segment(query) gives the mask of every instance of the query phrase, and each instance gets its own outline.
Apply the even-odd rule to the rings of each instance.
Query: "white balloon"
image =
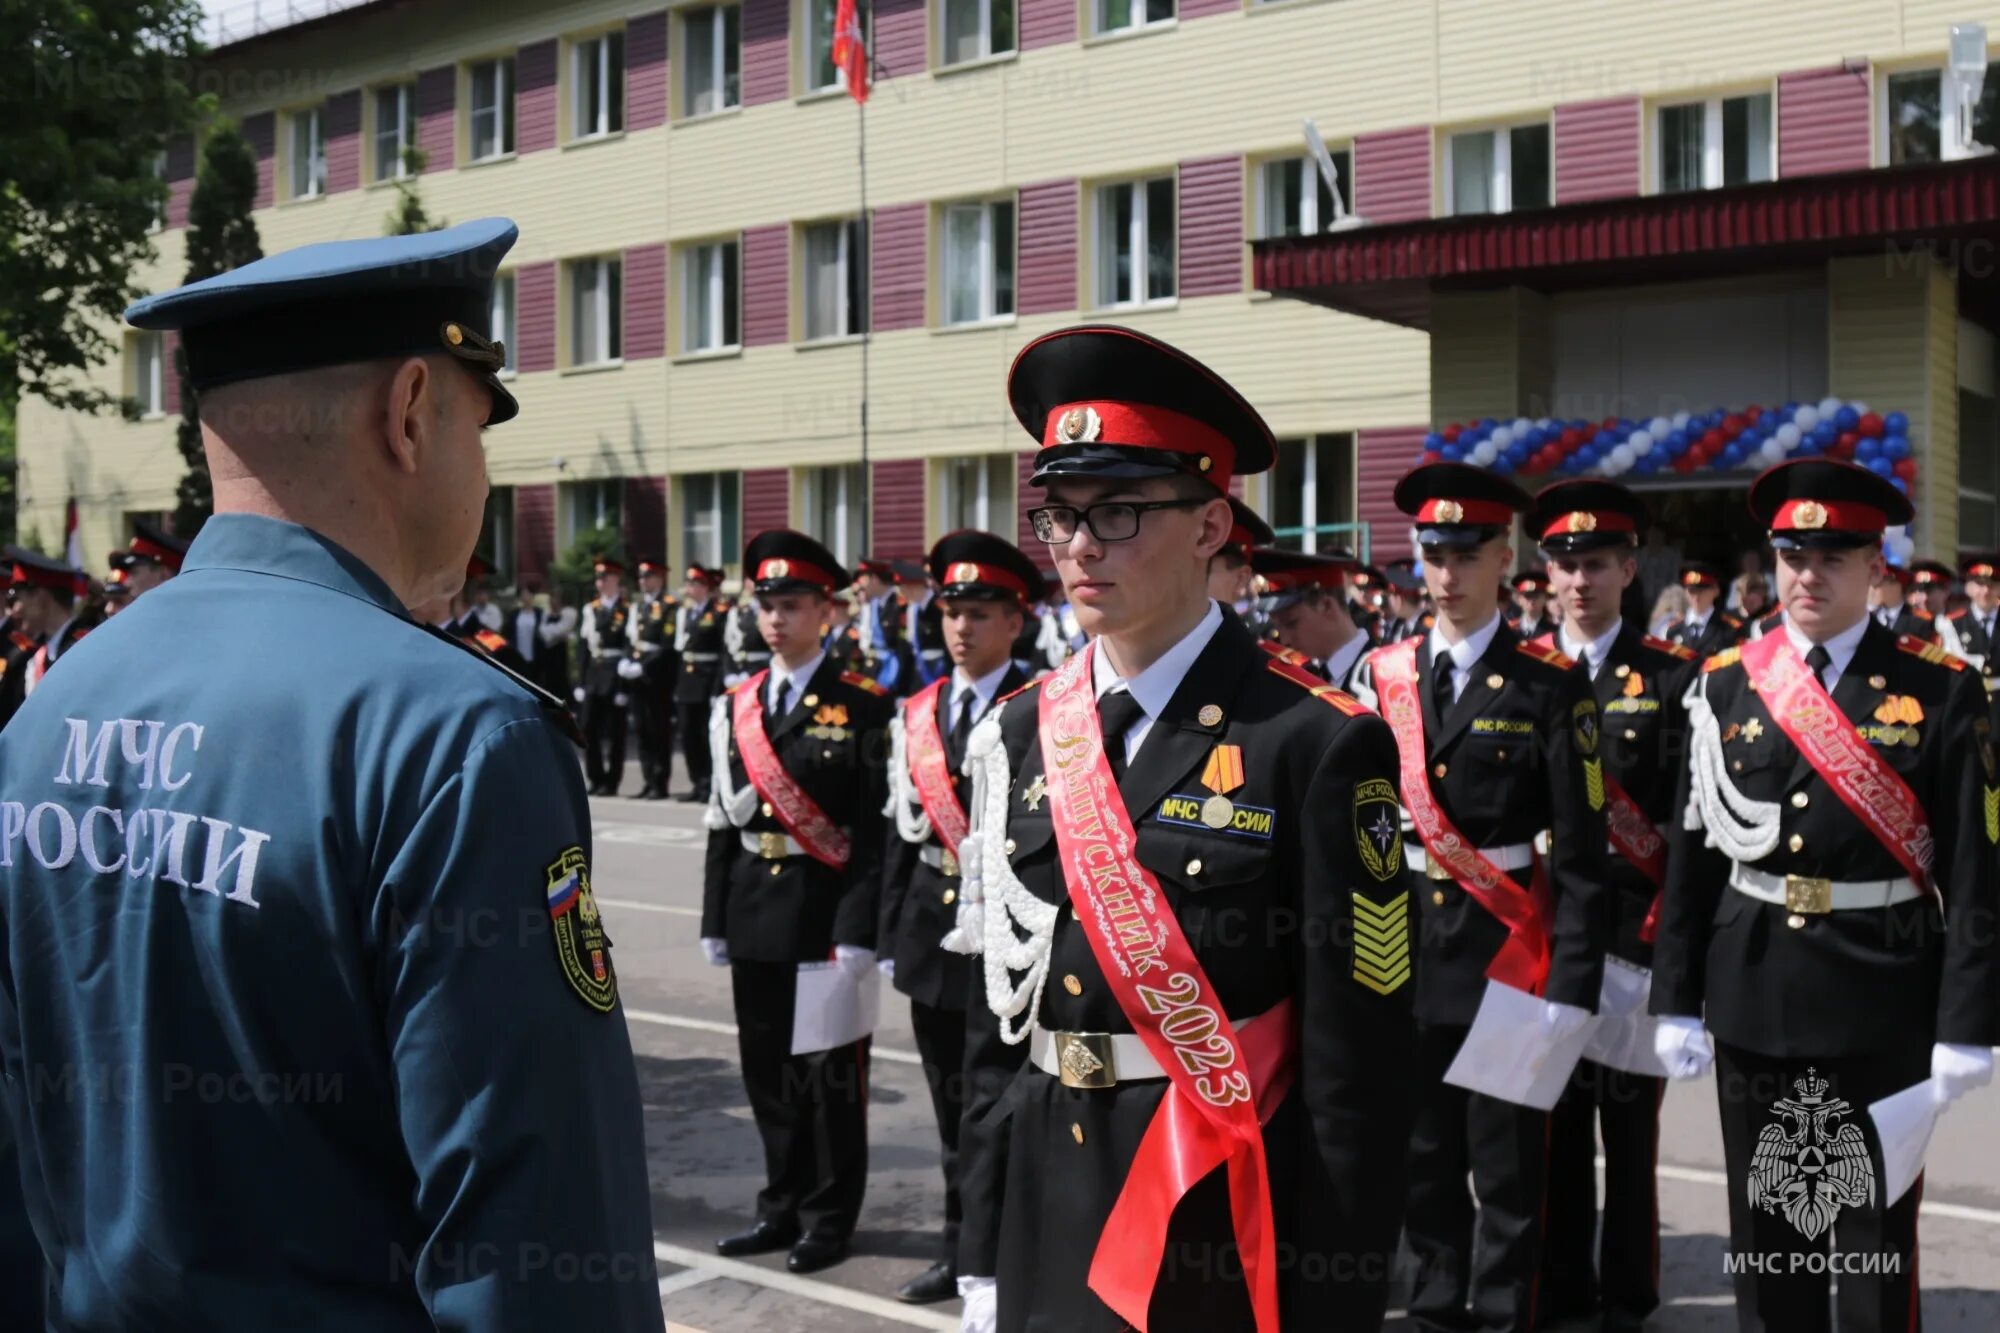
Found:
[[[1513,436],[1518,437],[1533,427],[1534,423],[1524,417],[1519,417],[1511,424]]]
[[[1859,400],[1857,400],[1850,404],[1858,416],[1864,416],[1868,414],[1870,409],[1866,403]]]
[[[1801,442],[1802,436],[1802,430],[1795,424],[1788,423],[1779,427],[1774,436],[1774,440],[1778,443],[1787,451],[1795,450]]]
[[[1785,446],[1775,438],[1766,442],[1759,451],[1767,465],[1774,465],[1783,461],[1785,456]]]
[[[1832,416],[1841,406],[1840,400],[1833,396],[1829,396],[1819,401],[1818,410],[1822,417]]]
[[[1470,461],[1477,466],[1484,467],[1490,465],[1497,453],[1491,440],[1480,442],[1475,448],[1470,457]]]
[[[1621,472],[1630,468],[1636,459],[1637,455],[1632,445],[1628,442],[1615,447],[1612,453],[1612,457]]]
[[[1685,428],[1691,418],[1691,414],[1685,411],[1681,411],[1674,414],[1671,420],[1672,428],[1677,430]]]
[[[1665,435],[1673,428],[1671,423],[1666,417],[1656,416],[1647,425],[1648,430],[1655,438]]]
[[[1510,428],[1503,426],[1496,429],[1490,438],[1491,442],[1497,450],[1506,448],[1513,442],[1514,433]]]
[[[1820,416],[1819,410],[1811,406],[1800,407],[1794,415],[1793,422],[1802,431],[1810,431],[1819,424]]]
[[[1650,453],[1655,446],[1654,436],[1645,430],[1634,431],[1627,443],[1635,457],[1641,457]]]

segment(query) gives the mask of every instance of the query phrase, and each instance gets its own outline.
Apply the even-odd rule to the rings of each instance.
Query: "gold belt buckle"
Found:
[[[1787,874],[1785,878],[1786,911],[1797,914],[1827,914],[1831,912],[1831,880],[1827,878],[1807,877]]]
[[[781,860],[787,856],[786,835],[780,832],[767,832],[758,833],[758,855],[764,860]]]
[[[1061,1083],[1067,1087],[1082,1089],[1102,1089],[1116,1086],[1117,1080],[1110,1034],[1083,1034],[1058,1032],[1054,1034]]]
[[[1426,859],[1425,875],[1429,880],[1438,882],[1449,881],[1454,878],[1448,866],[1439,858],[1433,856]]]
[[[941,847],[941,873],[946,876],[958,876],[960,872],[959,862],[953,851],[947,847]]]

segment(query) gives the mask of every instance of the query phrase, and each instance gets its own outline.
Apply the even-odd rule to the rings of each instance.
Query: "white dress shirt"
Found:
[[[1454,702],[1461,696],[1475,666],[1490,645],[1503,621],[1497,609],[1488,623],[1455,645],[1445,643],[1440,628],[1434,625],[1428,636],[1428,651],[1434,664],[1442,660],[1450,660],[1452,675],[1452,695]]]
[[[823,650],[792,672],[774,655],[770,668],[770,678],[767,683],[766,702],[774,717],[783,718],[796,705],[798,697],[825,659]]]
[[[1330,682],[1339,688],[1346,689],[1344,682],[1361,656],[1370,648],[1369,640],[1365,633],[1357,632],[1349,641],[1324,662]]]
[[[972,720],[977,721],[991,705],[1002,681],[1011,665],[1011,661],[1003,661],[1001,665],[989,674],[976,680],[967,677],[962,668],[954,667],[950,689],[949,706],[945,720],[945,729],[948,733],[956,724],[970,696],[973,707]]]
[[[1622,620],[1615,620],[1608,632],[1586,643],[1574,638],[1566,621],[1558,633],[1559,647],[1568,657],[1585,662],[1588,674],[1593,681],[1597,678],[1611,647],[1622,627]]]
[[[517,610],[515,620],[515,648],[524,661],[532,662],[536,659],[538,646],[537,625],[539,613],[532,605],[524,605]]]
[[[1853,626],[1823,643],[1832,662],[1821,677],[1826,690],[1831,693],[1853,656],[1868,627],[1869,621],[1865,616]],[[1785,622],[1785,632],[1802,659],[1806,657],[1815,645],[1788,617]]]
[[[1102,647],[1093,653],[1092,666],[1094,697],[1099,699],[1116,687],[1128,690],[1144,712],[1125,734],[1125,761],[1129,763],[1178,688],[1183,678],[1222,624],[1221,607],[1211,599],[1206,615],[1193,629],[1151,665],[1131,678],[1121,678]]]

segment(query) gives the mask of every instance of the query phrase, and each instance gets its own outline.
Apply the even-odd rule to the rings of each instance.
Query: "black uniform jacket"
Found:
[[[718,692],[723,673],[725,617],[732,606],[727,600],[712,599],[698,607],[683,606],[675,609],[675,639],[685,629],[685,646],[680,652],[680,667],[675,677],[674,702],[686,704],[703,703]]]
[[[1995,900],[2000,877],[1999,827],[1990,727],[1977,674],[1939,649],[1871,623],[1832,691],[1833,701],[1915,794],[1936,837],[1934,875],[1943,903],[1926,898],[1889,906],[1799,916],[1730,888],[1728,858],[1678,819],[1655,958],[1651,1008],[1655,1013],[1703,1017],[1717,1038],[1762,1054],[1787,1058],[1882,1053],[1932,1041],[1990,1046],[2000,1040],[1995,1011],[2000,962]],[[1747,799],[1777,804],[1780,823],[1777,847],[1754,865],[1767,873],[1856,881],[1902,877],[1900,864],[1801,756],[1752,689],[1738,652],[1730,650],[1705,662],[1700,683],[1718,725],[1728,778]],[[1692,787],[1684,766],[1677,806],[1685,809]]]
[[[851,848],[844,868],[836,870],[805,853],[770,861],[743,846],[742,833],[784,832],[767,803],[759,802],[742,828],[710,829],[707,850],[701,936],[726,940],[732,961],[801,962],[827,959],[836,943],[875,948],[885,800],[883,776],[888,750],[889,701],[866,679],[842,673],[832,660],[824,660],[784,718],[767,726],[772,747],[783,767],[828,818],[847,832]],[[749,781],[731,729],[728,751],[729,787],[746,790]],[[735,690],[718,697],[715,707],[730,711],[735,703]]]
[[[1701,659],[1710,656],[1735,643],[1743,631],[1744,621],[1717,608],[1702,623],[1698,634],[1686,618],[1678,619],[1667,627],[1662,636],[1671,642],[1689,648]]]

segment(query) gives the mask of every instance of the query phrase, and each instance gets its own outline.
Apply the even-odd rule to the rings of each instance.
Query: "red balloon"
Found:
[[[1614,417],[1606,417],[1601,424],[1601,429],[1612,431],[1616,431],[1620,424],[1618,418]]]
[[[1747,424],[1745,417],[1741,414],[1730,414],[1724,417],[1722,426],[1727,438],[1732,440],[1742,433]]]
[[[1541,471],[1547,471],[1558,465],[1563,455],[1561,447],[1553,444],[1544,447],[1538,455]]]
[[[1456,442],[1461,432],[1461,426],[1457,424],[1452,424],[1445,427],[1442,433],[1444,439],[1448,442]]]
[[[1842,449],[1851,452],[1862,436],[1859,432],[1849,431],[1840,433],[1837,438],[1837,446]]]
[[[1704,434],[1699,443],[1699,447],[1705,449],[1711,454],[1719,452],[1728,442],[1720,429],[1711,429]]]
[[[1754,424],[1760,421],[1764,410],[1760,405],[1752,404],[1746,407],[1744,414],[1749,421]]]
[[[1894,462],[1894,474],[1906,481],[1914,482],[1917,475],[1917,460],[1913,458],[1905,458]]]
[[[1421,457],[1420,462],[1426,465],[1436,463],[1442,461],[1442,453],[1432,450],[1426,450]]]
[[[1691,450],[1674,461],[1673,465],[1676,471],[1686,474],[1694,471],[1701,461],[1696,456],[1695,451]]]
[[[1860,436],[1864,438],[1881,438],[1884,433],[1884,424],[1879,414],[1870,412],[1860,418],[1857,429]]]
[[[1562,451],[1574,450],[1582,443],[1582,433],[1574,428],[1565,428],[1558,439]]]

